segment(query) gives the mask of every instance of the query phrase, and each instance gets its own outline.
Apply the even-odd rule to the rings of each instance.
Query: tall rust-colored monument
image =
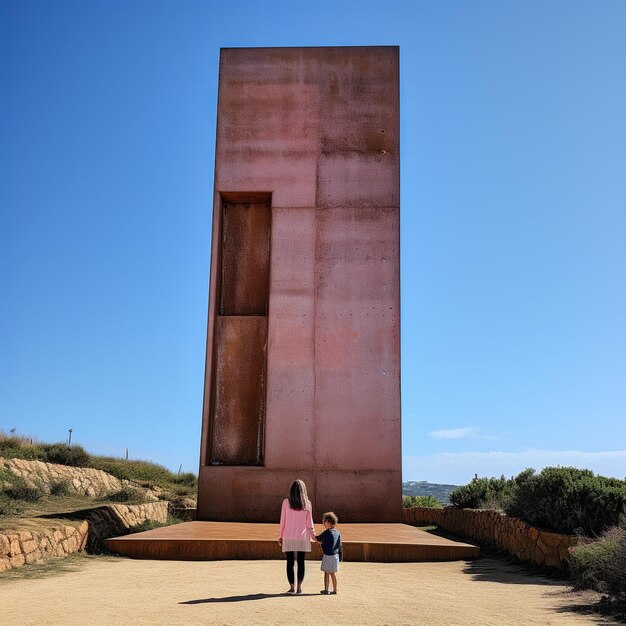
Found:
[[[334,510],[343,522],[399,522],[401,513],[399,226],[399,62],[397,47],[222,49],[220,64],[207,351],[197,518],[203,520],[277,522],[282,501],[295,477],[306,481],[317,519],[325,510]]]

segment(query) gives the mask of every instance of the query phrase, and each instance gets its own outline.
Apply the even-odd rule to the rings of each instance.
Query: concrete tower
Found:
[[[222,49],[220,64],[207,351],[197,519],[266,522],[278,520],[281,502],[295,477],[305,479],[316,517],[332,508],[344,522],[401,521],[399,229],[399,64],[397,47]]]

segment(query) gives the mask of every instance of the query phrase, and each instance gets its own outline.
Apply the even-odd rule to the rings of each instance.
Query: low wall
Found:
[[[38,529],[20,530],[13,532],[3,531],[0,535],[0,572],[9,569],[26,564],[41,563],[52,557],[64,557],[84,549],[87,543],[88,523],[84,522],[76,525],[61,525]]]
[[[128,534],[130,529],[148,520],[162,523],[166,523],[168,515],[168,502],[163,501],[136,505],[112,504],[74,513],[72,517],[85,519],[89,525],[88,543],[86,547],[89,552],[98,552],[104,550],[104,541],[109,538]]]
[[[463,509],[453,507],[437,508],[417,507],[403,510],[403,522],[413,525],[434,524],[443,530],[458,536],[476,541],[482,546],[489,546],[505,552],[521,560],[543,567],[564,571],[568,566],[570,547],[577,545],[578,537],[539,529],[517,518],[508,516],[493,510]]]
[[[64,557],[83,550],[98,551],[102,548],[103,542],[106,538],[127,534],[129,529],[147,520],[166,523],[168,511],[168,502],[155,502],[135,505],[111,504],[91,509],[63,514],[63,518],[55,516],[28,521],[31,526],[28,530],[22,529],[0,532],[0,571],[27,564],[40,563],[51,557]],[[41,524],[39,528],[32,527],[35,521]]]
[[[192,507],[178,507],[174,506],[170,508],[170,512],[172,516],[176,517],[185,521],[195,521],[197,516],[197,509]]]

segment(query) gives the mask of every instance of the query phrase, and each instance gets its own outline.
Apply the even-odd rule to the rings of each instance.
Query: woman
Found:
[[[308,498],[305,484],[302,480],[296,479],[291,486],[289,497],[283,501],[281,510],[280,531],[278,542],[287,558],[287,575],[290,586],[288,593],[302,594],[301,587],[305,572],[305,553],[311,551],[311,541],[315,541],[315,535],[313,523],[311,503]],[[294,562],[297,558],[298,565],[297,572],[297,590],[294,589]]]

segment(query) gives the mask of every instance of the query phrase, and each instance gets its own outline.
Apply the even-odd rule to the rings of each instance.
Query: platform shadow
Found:
[[[282,593],[269,594],[265,593],[252,594],[237,596],[232,596],[211,598],[207,598],[178,602],[182,605],[190,605],[206,603],[219,603],[238,602],[280,597],[299,597],[319,595],[319,594],[306,593],[298,594],[289,594],[284,592]]]
[[[495,582],[505,584],[559,586],[564,582],[562,578],[546,576],[544,571],[538,568],[508,561],[506,559],[492,556],[484,557],[468,562],[463,572],[472,576],[475,580],[482,581]]]

